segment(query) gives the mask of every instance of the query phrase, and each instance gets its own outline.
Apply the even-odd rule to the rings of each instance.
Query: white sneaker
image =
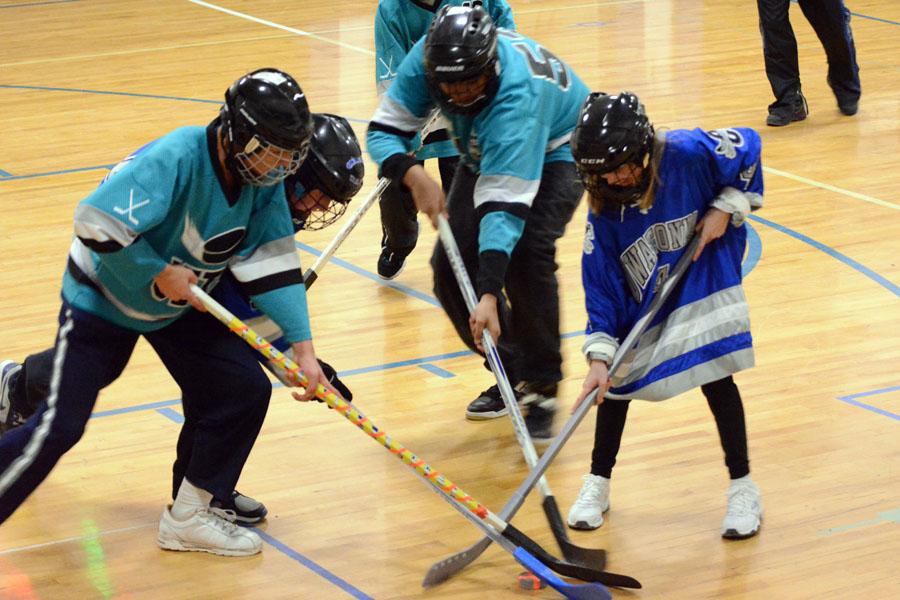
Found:
[[[744,539],[756,535],[759,530],[763,513],[759,489],[748,476],[739,480],[733,480],[727,492],[727,512],[722,524],[721,534],[724,539]]]
[[[610,479],[594,475],[588,474],[583,476],[583,484],[576,500],[568,513],[567,522],[570,528],[581,530],[591,530],[599,528],[604,523],[603,513],[609,510]]]
[[[11,392],[10,383],[13,376],[21,370],[21,365],[12,360],[5,360],[0,363],[0,434],[13,422],[14,412],[12,409],[10,396]]]
[[[262,541],[259,535],[252,531],[235,525],[205,509],[198,510],[190,517],[183,521],[176,521],[167,507],[162,514],[159,525],[158,540],[159,546],[164,549],[180,551],[201,551],[226,556],[247,556],[259,553],[262,548]]]

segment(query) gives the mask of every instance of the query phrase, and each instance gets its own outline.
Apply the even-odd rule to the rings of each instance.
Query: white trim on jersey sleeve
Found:
[[[381,97],[381,101],[371,121],[387,125],[406,132],[418,133],[422,128],[428,119],[428,114],[422,117],[418,117],[413,114],[405,107],[387,95]]]
[[[129,246],[139,234],[130,228],[117,218],[98,208],[87,204],[79,204],[76,209],[74,217],[74,227],[75,233],[78,237],[97,241],[101,243],[110,241],[114,241],[124,247]]]
[[[280,273],[293,270],[300,270],[301,266],[292,237],[283,237],[257,247],[253,253],[247,257],[234,257],[230,268],[236,279],[243,283],[249,282]]]
[[[523,204],[530,207],[540,187],[540,180],[525,180],[517,177],[506,175],[482,175],[477,180],[474,190],[474,204],[476,209],[483,204],[490,202],[513,203]]]

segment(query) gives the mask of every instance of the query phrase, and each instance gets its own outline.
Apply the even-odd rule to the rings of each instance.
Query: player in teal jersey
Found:
[[[261,537],[229,522],[209,510],[212,497],[229,498],[265,417],[271,386],[252,349],[205,312],[190,290],[191,283],[210,289],[227,267],[253,302],[280,326],[311,386],[301,398],[310,399],[317,384],[330,387],[315,357],[299,263],[293,240],[293,228],[282,181],[299,168],[307,151],[313,125],[305,96],[293,77],[274,69],[261,69],[238,79],[227,91],[218,117],[207,127],[183,127],[145,146],[124,161],[75,210],[75,232],[63,285],[63,302],[47,399],[29,421],[0,438],[0,524],[8,518],[46,477],[62,455],[81,438],[100,390],[119,377],[141,335],[149,342],[181,388],[185,419],[179,438],[175,473],[184,473],[174,503],[162,512],[157,543],[164,549],[202,551],[225,555],[250,555],[261,551]]]
[[[511,9],[505,0],[380,0],[375,17],[376,80],[379,97],[386,92],[396,75],[396,70],[416,42],[425,35],[437,11],[444,6],[481,5],[499,27],[516,30]],[[413,251],[418,239],[417,210],[408,190],[398,182],[392,182],[385,190],[379,201],[383,235],[377,269],[379,276],[388,280],[397,277],[405,264],[406,257]],[[445,119],[439,119],[431,127],[415,156],[422,165],[426,159],[437,158],[443,190],[447,192],[458,163],[458,153],[450,139]],[[413,144],[418,147],[418,137]]]
[[[348,122],[343,117],[326,114],[313,114],[313,131],[308,154],[298,171],[285,179],[284,185],[294,224],[294,231],[322,229],[337,220],[362,186],[364,171],[360,146]],[[0,363],[0,436],[7,430],[24,424],[48,397],[55,350],[51,348],[28,356],[19,364],[9,359]],[[276,324],[268,316],[254,308],[234,277],[228,271],[210,294],[231,312],[262,334],[282,352],[291,353],[291,347]],[[245,524],[256,524],[266,517],[267,509],[263,504],[236,491],[224,498],[214,498],[210,504],[213,511],[227,519]],[[320,361],[322,369],[331,385],[347,400],[352,400],[352,393],[339,379],[333,367]],[[176,468],[173,474],[173,499],[177,494],[184,474]]]
[[[487,326],[497,343],[510,380],[518,386],[528,410],[526,421],[535,443],[547,444],[551,439],[557,385],[562,376],[559,331],[558,284],[555,275],[555,247],[582,196],[568,141],[589,90],[568,65],[538,42],[496,26],[482,8],[446,6],[439,11],[427,36],[416,44],[397,69],[397,75],[373,117],[367,136],[368,150],[384,176],[401,182],[409,189],[418,209],[434,220],[444,208],[444,192],[408,154],[415,135],[436,105],[450,122],[452,134],[463,161],[454,178],[446,201],[449,220],[469,272],[474,275],[479,301],[471,319],[441,245],[436,246],[432,260],[436,294],[464,343],[480,352],[481,331]],[[506,413],[495,385],[470,404],[466,414],[469,419],[492,418]]]

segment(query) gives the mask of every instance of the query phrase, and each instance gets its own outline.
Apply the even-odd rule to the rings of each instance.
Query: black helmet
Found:
[[[324,228],[332,223],[344,213],[350,200],[360,191],[363,181],[364,167],[360,145],[348,121],[340,116],[328,114],[313,114],[313,132],[308,155],[296,174],[286,181],[295,229],[315,230]],[[333,200],[327,210],[308,213],[295,209],[292,203],[298,198],[297,183],[303,188],[303,194],[318,190]]]
[[[451,113],[475,115],[488,104],[496,93],[499,86],[499,64],[497,58],[497,29],[488,14],[479,6],[466,7],[445,5],[436,15],[427,34],[424,49],[424,64],[429,91],[441,108]],[[454,83],[477,80],[481,75],[487,75],[487,80],[483,90],[475,100],[464,105],[458,104],[440,89],[440,83]]]
[[[246,183],[259,186],[274,185],[296,170],[305,157],[312,131],[312,122],[306,98],[296,81],[289,75],[277,69],[268,68],[256,70],[238,79],[225,93],[225,103],[219,111],[223,132],[227,140],[227,167]],[[271,163],[273,159],[282,162],[286,159],[290,160],[288,166],[271,169],[265,173],[258,173],[259,167]]]
[[[647,116],[643,105],[635,94],[625,91],[615,96],[597,92],[590,94],[583,105],[570,141],[572,153],[582,182],[591,195],[620,204],[633,203],[640,199],[648,188],[651,178],[649,160],[653,145],[654,129]],[[601,175],[616,171],[622,164],[636,164],[644,169],[636,185],[626,187],[609,185]]]

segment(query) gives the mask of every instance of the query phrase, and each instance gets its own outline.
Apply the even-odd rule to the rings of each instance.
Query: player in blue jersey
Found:
[[[603,512],[609,508],[609,486],[631,399],[663,400],[699,386],[715,418],[731,481],[721,536],[737,540],[757,534],[762,516],[760,493],[750,476],[745,420],[741,397],[731,375],[754,365],[748,308],[742,287],[741,263],[746,241],[745,217],[762,204],[763,187],[759,136],[753,129],[679,130],[656,133],[636,95],[625,91],[617,95],[592,94],[585,103],[572,139],[572,149],[581,179],[589,193],[590,204],[582,263],[582,273],[588,317],[587,336],[583,349],[590,366],[578,403],[595,389],[609,390],[600,394],[591,469],[568,515],[568,524],[575,529],[595,529],[603,523]],[[625,368],[609,381],[608,368],[619,345],[645,310],[694,235],[700,236],[700,245],[692,257],[694,261],[670,299],[624,359]]]
[[[228,88],[219,116],[206,127],[183,127],[149,144],[118,165],[94,192],[79,204],[75,213],[75,233],[63,282],[62,301],[48,398],[29,421],[0,438],[0,523],[6,520],[47,476],[62,455],[81,438],[100,390],[112,383],[124,369],[139,337],[147,339],[181,388],[185,420],[180,434],[174,471],[180,482],[174,503],[162,512],[157,543],[164,549],[202,551],[225,555],[250,555],[261,551],[261,538],[254,532],[234,525],[210,510],[211,499],[230,497],[265,417],[271,386],[253,350],[209,315],[190,290],[191,283],[210,289],[227,267],[254,303],[280,326],[311,385],[301,399],[311,399],[318,383],[330,387],[318,363],[312,343],[305,294],[283,180],[298,169],[306,154],[313,126],[305,95],[292,77],[276,69],[260,69],[240,78]]]
[[[329,225],[342,215],[351,199],[361,188],[364,170],[360,146],[348,122],[342,117],[325,114],[313,114],[313,130],[308,154],[298,171],[285,179],[284,185],[294,224],[294,230],[319,230]],[[21,425],[35,413],[48,396],[54,356],[54,347],[29,356],[20,364],[10,360],[0,362],[0,435],[8,429]],[[229,310],[261,333],[281,351],[292,355],[292,349],[277,324],[264,313],[254,308],[234,277],[227,271],[211,294]],[[236,491],[226,498],[212,498],[211,509],[224,518],[246,524],[255,524],[265,517],[267,510],[263,504]],[[347,400],[352,400],[352,393],[338,378],[334,368],[320,360],[323,372],[331,385]],[[183,474],[176,469],[174,474],[173,499],[177,493]]]
[[[499,27],[516,30],[512,12],[505,0],[396,0],[380,0],[375,16],[376,80],[379,97],[385,93],[396,76],[397,68],[416,42],[425,35],[436,13],[442,6],[481,5]],[[383,234],[377,268],[378,276],[389,280],[398,276],[418,239],[417,210],[408,190],[398,181],[392,181],[380,198],[380,209]],[[458,163],[458,154],[449,136],[445,119],[439,119],[427,133],[421,148],[415,155],[421,165],[426,159],[437,158],[443,191],[447,192]]]
[[[417,43],[397,69],[397,75],[373,117],[367,136],[369,152],[384,176],[400,182],[409,189],[418,209],[434,221],[445,205],[444,191],[408,153],[415,135],[436,105],[447,118],[463,163],[456,173],[446,201],[449,220],[467,267],[476,284],[479,301],[471,319],[442,246],[437,244],[432,259],[435,293],[464,343],[481,353],[481,334],[486,326],[498,344],[507,373],[527,406],[526,422],[534,442],[544,446],[553,438],[552,425],[557,385],[562,376],[559,331],[558,284],[555,275],[555,247],[584,192],[578,182],[568,142],[588,88],[562,60],[535,41],[508,30],[497,28],[483,8],[446,6],[439,11],[426,38]],[[469,405],[466,415],[471,419],[495,418],[506,413],[495,385]]]

